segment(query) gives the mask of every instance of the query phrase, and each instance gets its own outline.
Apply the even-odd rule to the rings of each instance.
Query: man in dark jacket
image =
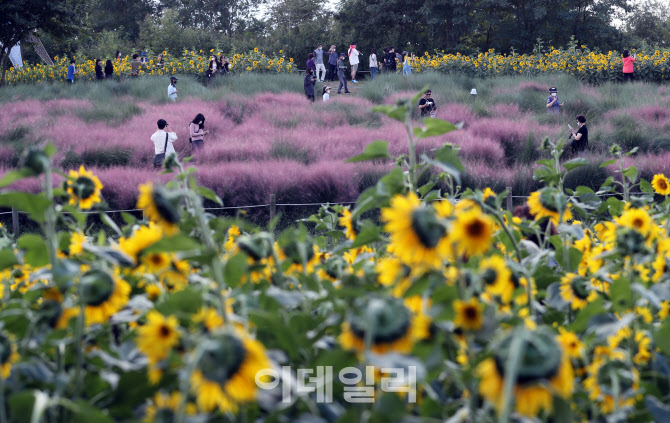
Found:
[[[388,66],[387,68],[389,72],[395,73],[397,68],[396,56],[395,51],[393,47],[389,47],[389,51],[387,55]]]
[[[304,88],[307,99],[313,102],[315,101],[315,97],[314,86],[316,81],[316,77],[315,77],[312,69],[309,67],[305,73],[304,84]]]
[[[338,73],[339,84],[337,92],[339,94],[341,94],[341,90],[344,85],[345,94],[350,93],[348,89],[345,75],[346,65],[345,66],[344,61],[346,54],[342,52],[339,59],[337,63]]]
[[[338,57],[339,57],[336,51],[336,46],[334,45],[333,44],[329,50],[329,56],[328,60],[329,66],[329,79],[331,82],[336,80],[337,72],[337,65]]]

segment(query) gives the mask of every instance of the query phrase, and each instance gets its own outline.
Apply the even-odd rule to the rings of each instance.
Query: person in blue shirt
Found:
[[[75,75],[77,72],[74,59],[72,59],[68,68],[67,74],[67,78],[68,83],[73,84],[74,84]]]
[[[337,65],[338,57],[339,57],[336,51],[336,46],[332,44],[329,50],[329,67],[330,79],[329,79],[331,82],[336,80],[337,76]]]
[[[560,108],[564,106],[565,102],[561,103],[559,101],[558,95],[556,87],[551,87],[549,91],[550,91],[550,95],[547,100],[547,112],[551,114],[560,114]]]

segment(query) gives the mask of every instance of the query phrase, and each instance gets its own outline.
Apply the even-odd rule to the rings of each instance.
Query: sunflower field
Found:
[[[447,54],[443,52],[425,53],[411,63],[413,71],[418,72],[433,70],[445,73],[456,73],[472,75],[474,77],[492,77],[509,75],[530,76],[551,73],[565,73],[573,75],[586,82],[594,84],[617,81],[623,81],[621,53],[614,51],[605,53],[591,51],[585,45],[580,48],[572,48],[564,50],[552,48],[548,51],[543,51],[533,54],[500,54],[492,50],[475,55]],[[634,65],[636,78],[643,81],[654,82],[662,82],[670,80],[670,50],[658,50],[646,52],[633,49],[631,54],[636,54],[637,59]]]
[[[174,56],[166,51],[162,51],[162,58],[150,52],[148,62],[140,68],[139,75],[183,75],[204,76],[208,69],[210,55],[218,56],[223,53],[213,49],[208,52],[201,50],[184,50],[180,56]],[[266,55],[256,48],[246,53],[238,53],[234,52],[229,55],[229,69],[231,73],[238,74],[250,72],[261,73],[290,73],[294,71],[293,58],[284,58],[282,50],[271,56]],[[34,65],[25,64],[22,68],[10,68],[7,73],[6,80],[7,84],[32,83],[44,81],[65,81],[71,58],[65,57],[54,57],[54,66],[49,66],[38,63]],[[95,64],[95,58],[77,57],[75,60],[77,71],[76,80],[96,81]],[[130,77],[132,56],[125,56],[120,61],[112,60],[114,67],[114,76],[121,79]],[[106,58],[102,64],[103,70],[106,62]]]
[[[419,156],[416,149],[423,139],[459,129],[448,122],[429,118],[416,128],[409,117],[416,98],[374,109],[407,125],[408,155],[390,158],[385,141],[375,141],[351,161],[395,160],[396,166],[360,196],[355,206],[327,205],[294,227],[276,234],[273,221],[265,228],[254,227],[240,218],[220,218],[203,211],[204,200],[222,203],[213,192],[197,184],[197,169],[168,155],[163,169],[174,176],[165,186],[149,183],[138,186],[142,221],[126,213],[123,226],[106,217],[101,181],[83,167],[65,174],[51,166],[55,149],[50,144],[26,151],[21,168],[0,178],[0,206],[21,209],[41,230],[15,237],[2,227],[0,239],[0,422],[248,422],[369,422],[664,421],[670,411],[670,267],[670,181],[659,173],[651,182],[639,180],[637,168],[623,165],[628,153],[614,145],[608,165],[619,169],[597,193],[583,186],[573,191],[562,188],[567,173],[588,163],[584,158],[561,160],[565,142],[545,139],[534,177],[545,185],[512,211],[503,209],[505,192],[459,190],[462,167],[457,149],[448,144]],[[34,194],[10,190],[12,182],[29,177],[41,179],[44,191]],[[51,183],[57,173],[66,179],[61,187]],[[91,224],[91,215],[99,215],[105,226]]]

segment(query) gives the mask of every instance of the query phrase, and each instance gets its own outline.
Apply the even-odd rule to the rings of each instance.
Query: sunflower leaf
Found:
[[[348,159],[346,162],[355,162],[376,160],[385,159],[391,158],[388,151],[388,143],[385,141],[377,140],[367,145],[364,152],[361,154]]]
[[[28,213],[31,219],[38,223],[43,223],[44,221],[46,209],[50,206],[51,202],[42,194],[33,194],[22,192],[9,192],[7,193],[0,194],[0,206],[16,209]]]
[[[649,194],[653,194],[654,192],[654,190],[651,184],[651,183],[644,179],[640,179],[640,188],[642,192]]]

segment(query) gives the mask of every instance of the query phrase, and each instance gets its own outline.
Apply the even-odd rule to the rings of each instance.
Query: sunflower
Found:
[[[148,253],[142,255],[141,259],[143,266],[143,270],[147,273],[153,273],[158,274],[165,270],[169,267],[171,262],[171,258],[170,254],[166,253]]]
[[[670,183],[665,175],[661,174],[656,174],[653,178],[651,183],[654,190],[657,194],[666,196],[670,194]]]
[[[177,318],[174,316],[165,317],[154,309],[147,314],[147,323],[138,328],[138,334],[136,341],[139,351],[148,357],[151,364],[153,364],[166,358],[171,350],[179,341],[180,336],[178,327],[179,325]]]
[[[614,334],[607,338],[608,346],[613,349],[614,349],[623,345],[630,346],[629,350],[636,353],[633,359],[634,363],[638,365],[644,365],[650,360],[651,356],[650,348],[651,344],[651,340],[646,332],[638,330],[634,331],[629,327],[623,327]]]
[[[235,245],[235,241],[241,234],[241,232],[239,227],[235,225],[231,225],[231,226],[228,230],[227,238],[224,247],[226,251],[232,251]]]
[[[615,218],[615,222],[622,227],[634,229],[646,238],[650,233],[653,222],[646,210],[639,208],[630,208],[623,213],[619,218]]]
[[[584,351],[584,345],[576,334],[565,329],[561,327],[559,329],[559,334],[556,338],[561,345],[566,354],[571,358],[581,358]]]
[[[69,174],[69,178],[66,184],[66,190],[69,195],[69,205],[79,206],[83,210],[90,209],[94,204],[102,202],[100,195],[103,186],[98,178],[90,171],[86,171],[82,164],[78,171],[70,170]]]
[[[565,206],[560,207],[556,205],[556,200],[555,195],[563,195],[561,194],[557,194],[556,191],[549,189],[545,189],[533,192],[528,198],[527,203],[531,213],[534,217],[535,220],[541,220],[548,217],[554,225],[558,225],[561,216],[559,212],[562,211],[562,221],[570,220],[572,216],[570,209]]]
[[[517,376],[514,386],[514,393],[515,409],[518,414],[535,418],[543,410],[550,413],[553,408],[553,397],[557,396],[565,398],[569,398],[572,394],[574,387],[573,369],[568,356],[564,353],[551,332],[542,330],[532,331],[525,329],[521,329],[516,332],[508,335],[493,347],[494,357],[485,360],[478,365],[476,372],[480,378],[479,392],[485,399],[494,404],[498,412],[502,412],[505,406],[504,383],[505,368],[514,338],[518,336],[522,337],[523,343]]]
[[[180,219],[178,208],[175,206],[174,201],[162,187],[154,187],[152,181],[139,186],[140,194],[137,203],[137,208],[143,209],[145,214],[148,219],[156,223],[163,228],[166,234],[170,235],[175,234],[178,230],[177,224]]]
[[[351,240],[355,240],[356,236],[359,231],[359,225],[357,220],[352,220],[352,213],[348,208],[344,208],[341,213],[342,215],[338,220],[339,225],[345,228],[345,235],[347,239]]]
[[[11,373],[12,364],[18,361],[20,357],[17,351],[16,345],[13,343],[9,337],[3,333],[0,333],[0,376],[4,379],[8,379]]]
[[[492,242],[494,227],[492,219],[478,209],[472,209],[465,212],[459,213],[452,227],[452,231],[450,235],[451,243],[455,245],[459,252],[469,257],[478,254],[482,254],[489,250]]]
[[[198,324],[202,324],[207,331],[211,332],[219,328],[223,327],[225,323],[222,317],[218,313],[215,309],[205,307],[200,309],[196,315],[192,317],[193,322]]]
[[[84,234],[79,231],[75,231],[71,233],[70,239],[70,243],[68,249],[69,256],[75,256],[83,252],[83,245],[87,242],[87,238]]]
[[[484,288],[487,293],[499,297],[503,304],[509,304],[513,297],[515,287],[512,281],[512,273],[506,265],[503,256],[494,255],[484,259],[480,262],[479,269],[480,276],[485,285]]]
[[[483,310],[484,306],[474,297],[467,301],[455,300],[453,305],[455,310],[456,316],[453,323],[459,328],[463,330],[469,330],[476,331],[482,328],[484,318],[483,317]]]
[[[439,220],[442,216],[438,213],[444,209],[437,210],[431,205],[422,204],[416,194],[409,192],[406,197],[399,195],[392,198],[391,207],[382,209],[382,220],[386,223],[385,228],[391,235],[391,241],[389,247],[389,251],[393,252],[402,262],[410,266],[426,266],[435,268],[440,267],[444,260],[450,256],[450,249],[446,225]]]
[[[223,412],[236,412],[241,404],[255,400],[257,394],[256,375],[259,371],[271,368],[270,362],[266,355],[264,347],[257,341],[243,334],[221,333],[204,341],[202,347],[203,353],[198,363],[198,367],[191,376],[191,387],[197,398],[197,405],[202,411],[210,412],[216,408]]]
[[[595,354],[592,363],[587,366],[587,375],[582,384],[587,391],[590,400],[599,404],[602,414],[609,414],[618,409],[633,407],[636,402],[636,398],[639,388],[639,373],[636,367],[628,365],[621,356],[615,355]]]
[[[415,341],[422,339],[426,335],[425,326],[425,320],[416,318],[404,304],[398,299],[387,299],[373,298],[359,300],[355,307],[356,313],[349,318],[347,322],[342,324],[342,332],[339,337],[339,343],[345,350],[354,350],[360,354],[365,350],[366,335],[371,329],[370,342],[370,349],[377,354],[383,354],[391,352],[408,353],[412,350]]]
[[[110,317],[119,311],[127,304],[129,295],[131,290],[130,285],[116,275],[111,275],[103,270],[90,270],[81,276],[79,291],[81,295],[81,299],[84,303],[84,307],[86,325],[90,325],[98,323],[106,323]]]
[[[589,303],[595,300],[598,296],[597,291],[591,289],[590,281],[582,276],[572,273],[568,273],[560,280],[560,294],[564,301],[570,304],[572,309],[582,309]]]
[[[154,223],[150,221],[148,226],[141,226],[135,229],[131,236],[127,238],[122,236],[119,240],[119,248],[136,262],[139,261],[141,252],[152,245],[159,241],[163,238],[163,229]]]
[[[176,416],[181,400],[181,394],[176,391],[168,395],[161,392],[157,392],[146,409],[145,414],[144,421],[148,423],[169,422],[175,421]],[[197,414],[197,410],[194,404],[188,403],[185,408],[186,414],[191,416]]]
[[[160,280],[169,292],[173,292],[183,290],[188,284],[188,277],[192,270],[188,261],[184,260],[179,260],[173,255],[168,269],[161,274]]]

